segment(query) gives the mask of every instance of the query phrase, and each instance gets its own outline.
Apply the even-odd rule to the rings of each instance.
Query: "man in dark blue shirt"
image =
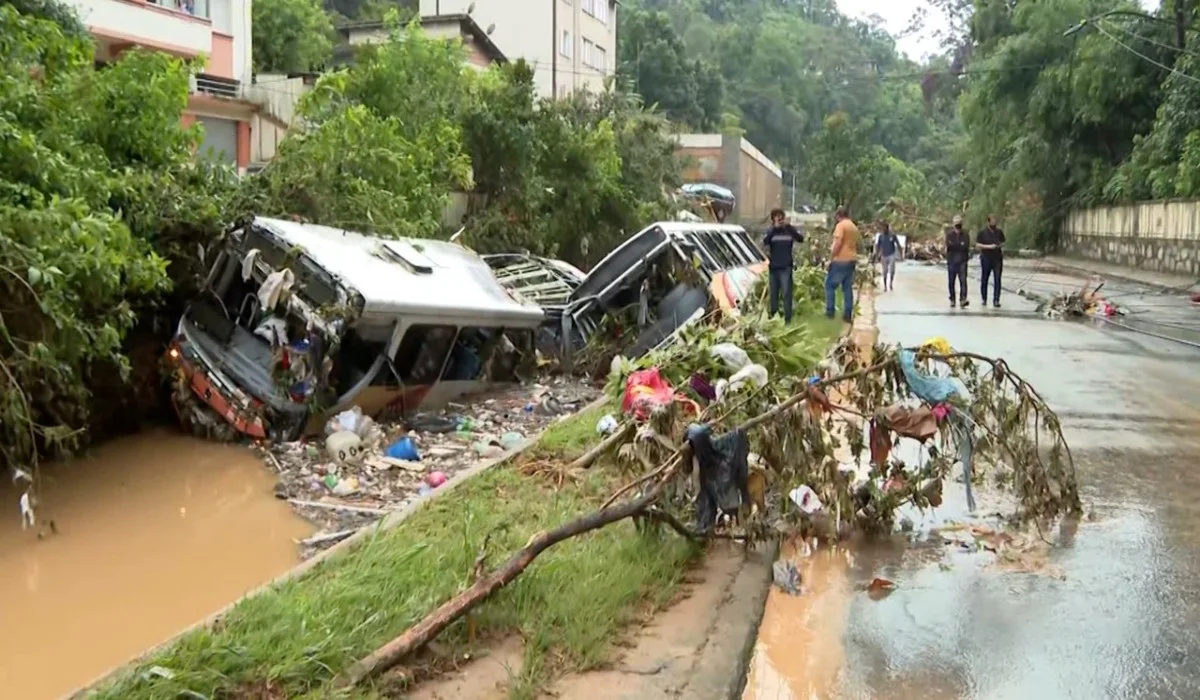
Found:
[[[793,315],[793,272],[794,268],[793,247],[795,243],[804,241],[804,234],[787,222],[783,211],[777,208],[771,211],[771,226],[764,235],[763,242],[768,251],[769,263],[769,315],[776,315],[779,310],[779,297],[783,296],[783,311],[785,322],[791,323]]]
[[[1001,278],[1003,267],[1003,246],[1006,240],[1003,230],[997,226],[993,215],[988,215],[986,227],[979,232],[976,237],[976,246],[980,251],[982,304],[986,307],[988,302],[987,297],[989,278],[994,275],[993,304],[995,308],[1000,308]]]
[[[875,254],[882,264],[882,277],[885,291],[894,289],[895,264],[899,246],[899,242],[895,233],[891,231],[889,223],[882,220],[879,224],[880,231],[875,244]]]

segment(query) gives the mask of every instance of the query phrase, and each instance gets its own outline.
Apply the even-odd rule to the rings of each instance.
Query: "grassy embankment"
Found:
[[[566,464],[596,442],[595,423],[611,406],[583,412],[553,425],[524,457],[478,476],[423,509],[394,529],[375,535],[351,551],[331,558],[304,576],[238,604],[215,628],[192,632],[94,696],[105,699],[252,698],[340,697],[328,686],[335,673],[409,627],[469,583],[469,573],[485,538],[490,535],[488,566],[493,568],[537,533],[595,509],[623,480],[603,465],[563,479],[531,468],[551,460]],[[476,647],[516,634],[524,641],[524,662],[510,686],[511,697],[531,697],[559,672],[593,667],[609,660],[623,629],[672,599],[698,547],[669,532],[641,536],[628,520],[556,546],[475,613]],[[460,620],[439,638],[436,650],[414,663],[416,677],[448,667],[470,650],[466,623]],[[352,690],[346,697],[367,698],[396,696],[400,680]],[[831,340],[841,331],[841,324],[820,318],[811,320],[813,333]]]

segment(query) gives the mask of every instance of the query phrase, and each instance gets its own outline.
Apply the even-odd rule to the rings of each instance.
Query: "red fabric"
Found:
[[[635,371],[628,377],[622,403],[622,411],[626,414],[632,413],[637,420],[645,420],[656,406],[664,406],[671,403],[675,399],[673,390],[669,383],[662,377],[658,367]]]

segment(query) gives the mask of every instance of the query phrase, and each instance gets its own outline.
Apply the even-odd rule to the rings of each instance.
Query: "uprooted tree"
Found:
[[[399,662],[515,578],[551,545],[625,519],[662,523],[688,538],[735,537],[748,543],[786,535],[841,537],[851,528],[871,533],[892,532],[898,507],[909,503],[921,509],[941,504],[942,486],[957,463],[962,465],[969,507],[974,509],[971,486],[988,482],[1012,495],[1012,524],[1042,524],[1082,512],[1073,462],[1055,414],[1034,389],[1002,360],[953,350],[937,338],[917,348],[859,346],[847,336],[819,363],[822,343],[803,326],[765,318],[753,299],[739,318],[709,319],[684,330],[677,341],[634,362],[615,363],[608,391],[621,399],[628,420],[601,444],[567,468],[589,468],[600,460],[630,478],[599,510],[547,532],[539,532],[508,560],[399,636],[346,669],[336,682],[351,686]],[[799,309],[815,302],[810,284],[797,291]],[[719,518],[737,511],[737,527],[721,528]],[[901,437],[912,438],[922,449],[897,450]],[[699,467],[699,492],[690,487],[694,461]]]

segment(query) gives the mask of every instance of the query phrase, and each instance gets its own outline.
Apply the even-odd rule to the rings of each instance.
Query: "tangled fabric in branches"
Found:
[[[696,522],[698,532],[709,532],[720,514],[736,512],[741,505],[750,502],[747,484],[748,477],[749,441],[744,430],[735,430],[713,439],[710,426],[702,424],[694,424],[688,427],[686,437],[699,468],[700,490],[696,508]]]

